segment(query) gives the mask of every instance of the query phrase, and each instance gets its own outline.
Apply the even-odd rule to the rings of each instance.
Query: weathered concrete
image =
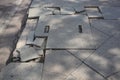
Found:
[[[101,6],[100,9],[103,15],[104,19],[119,19],[120,21],[120,13],[119,15],[120,11],[120,7],[111,7],[105,6]]]
[[[38,58],[41,56],[39,55],[43,55],[43,50],[37,50],[33,47],[25,46],[19,50],[20,54],[21,61],[28,61],[33,59]]]
[[[18,34],[20,31],[23,24],[26,17],[25,18],[27,10],[29,5],[31,1],[32,0],[27,0],[23,1],[19,0],[21,1],[17,1],[15,2],[17,3],[13,3],[16,1],[13,1],[6,0],[4,1],[0,1],[1,6],[0,4],[0,6],[4,13],[4,9],[7,14],[3,14],[2,16],[6,16],[1,18],[0,16],[1,21],[2,20],[10,20],[6,22],[8,23],[5,23],[7,26],[2,29],[2,33],[0,33],[0,52],[3,52],[1,53],[0,54],[1,57],[0,58],[3,56],[5,57],[3,58],[2,59],[2,60],[0,64],[3,64],[1,65],[0,66],[4,67],[2,66],[5,66],[6,62],[8,59],[10,54],[13,50],[15,46],[16,43],[16,39],[18,39]]]
[[[95,28],[103,33],[104,33],[110,36],[120,34],[120,29],[119,24],[120,26],[120,21],[118,20],[92,20],[91,23],[92,26],[95,27]]]
[[[74,80],[80,80],[78,79],[85,80],[106,80],[104,78],[94,71],[87,66],[83,64],[77,68],[72,74],[76,79]]]
[[[39,63],[35,63],[29,62],[31,63],[11,63],[4,68],[3,69],[1,73],[0,74],[0,80],[41,80],[42,72],[42,70],[43,64]]]
[[[80,61],[74,57],[68,52],[65,50],[53,50],[49,51],[49,49],[46,53],[45,61],[44,65],[43,80],[50,80],[48,79],[54,80],[58,80],[62,79],[63,80],[64,79],[72,72],[81,64],[81,61]]]

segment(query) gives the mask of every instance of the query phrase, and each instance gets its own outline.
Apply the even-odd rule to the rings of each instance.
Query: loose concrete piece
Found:
[[[87,58],[85,62],[89,65],[95,69],[100,73],[106,77],[110,75],[119,71],[120,69],[120,39],[115,37],[113,37],[110,39],[99,48],[95,51],[93,55],[92,55],[88,58]]]
[[[89,18],[89,19],[93,19],[98,18],[96,19],[103,18],[102,15],[99,10],[98,7],[85,7],[85,9]]]
[[[59,14],[60,16],[61,12],[60,13],[61,8],[59,7],[54,7],[50,6],[52,7],[46,7],[46,9],[51,11],[53,15],[55,15]]]
[[[5,67],[3,69],[0,74],[0,80],[41,80],[42,72],[42,70],[43,64],[39,63],[35,63],[29,62],[31,63],[11,63],[9,64]]]
[[[30,31],[30,32],[27,37],[27,41],[26,44],[28,45],[33,43],[35,36],[34,31]]]
[[[81,64],[81,61],[80,61],[73,56],[68,52],[65,50],[47,50],[45,56],[44,70],[43,75],[43,80],[63,80],[72,72]]]
[[[61,14],[66,14],[64,15],[70,14],[74,14],[75,12],[74,8],[70,7],[61,7]]]
[[[80,65],[72,74],[74,77],[72,78],[77,78],[72,80],[107,80],[105,79],[100,75],[94,71],[84,64]],[[69,76],[68,75],[68,77],[69,77]]]
[[[44,16],[47,15],[45,16],[52,15],[53,14],[53,10],[47,9],[45,7],[41,7],[43,8],[40,8],[40,17]]]
[[[34,17],[38,16],[39,18],[40,14],[40,8],[38,7],[36,8],[29,8],[28,14],[28,18]]]
[[[84,5],[82,3],[78,6],[73,6],[74,9],[76,13],[80,13],[85,11]]]
[[[111,36],[114,35],[120,34],[120,29],[119,24],[120,26],[120,21],[118,20],[92,20],[91,23],[91,25],[100,31],[106,34]]]
[[[105,6],[101,6],[100,9],[103,15],[104,19],[119,19],[120,21],[120,7],[111,7]]]
[[[39,48],[43,48],[45,43],[45,38],[36,38],[33,43],[35,45],[41,47]]]
[[[19,50],[20,54],[21,61],[28,61],[33,59],[38,58],[41,56],[39,55],[43,55],[43,50],[37,50],[33,47],[30,47],[26,46],[24,47]]]
[[[32,29],[32,31],[35,30],[36,25],[38,20],[36,19],[28,19],[26,23],[26,25],[22,33],[21,34],[21,35],[17,43],[16,48],[17,49],[19,49],[26,45],[26,41],[29,34]]]
[[[51,24],[51,25],[48,38],[47,42],[47,46],[45,47],[50,48],[81,48],[90,49],[94,49],[96,48],[96,44],[94,44],[92,36],[91,29],[88,22],[88,18],[86,16],[80,15],[55,15],[50,17],[50,21],[47,23]],[[82,27],[82,33],[79,32],[79,25],[83,26]]]

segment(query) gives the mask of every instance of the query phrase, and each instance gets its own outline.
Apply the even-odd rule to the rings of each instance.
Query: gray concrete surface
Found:
[[[21,59],[28,59],[26,60],[28,61],[24,60],[24,64],[28,64],[32,65],[37,64],[39,64],[31,67],[30,70],[27,68],[29,65],[20,66],[21,65],[23,65],[23,61],[22,60],[11,62],[10,64],[3,68],[0,74],[1,78],[0,79],[3,80],[9,78],[14,80],[19,79],[23,79],[46,80],[119,80],[120,78],[119,72],[120,70],[120,26],[119,28],[120,22],[119,18],[120,16],[120,11],[119,13],[120,5],[120,1],[118,0],[62,0],[33,0],[28,12],[28,16],[27,24],[21,35],[19,40],[18,41],[16,48],[13,53],[18,53],[23,56],[18,57]],[[32,40],[30,44],[26,43],[29,36],[28,35],[31,31],[35,31],[34,32],[30,37],[32,37]],[[25,75],[20,74],[17,70],[18,70],[21,69],[21,73],[25,72]],[[6,51],[7,54],[9,51],[6,47],[2,49]],[[12,69],[18,64],[19,68]],[[12,76],[10,75],[14,73],[15,71],[16,75]],[[14,30],[14,29],[9,30],[9,32],[15,31]],[[1,24],[6,25],[1,20]],[[38,65],[40,64],[44,65],[41,67]],[[19,51],[20,49],[24,49],[26,50]],[[27,49],[23,47],[28,46]],[[41,56],[39,58],[35,57],[37,56]],[[41,52],[42,50],[42,54],[40,54]],[[1,59],[5,57],[3,55],[3,57]],[[8,22],[8,19],[7,21],[4,22]],[[0,40],[4,41],[3,39]],[[13,44],[8,43],[11,45]],[[67,8],[66,10],[64,9]],[[1,11],[0,14],[2,13]],[[6,43],[1,43],[4,44]]]
[[[4,66],[5,66],[7,61],[8,61],[10,55],[15,47],[17,39],[18,39],[18,34],[20,33],[23,23],[25,23],[26,13],[28,8],[28,4],[29,5],[31,1],[29,0],[21,1],[23,0],[1,0],[0,3],[0,12],[3,14],[0,14],[0,72],[1,70]]]

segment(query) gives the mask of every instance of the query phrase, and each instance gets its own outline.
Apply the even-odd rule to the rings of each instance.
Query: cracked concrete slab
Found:
[[[45,43],[45,38],[36,38],[32,44],[33,44],[41,48],[43,48]]]
[[[43,55],[43,50],[37,50],[33,47],[25,46],[19,50],[20,54],[21,61],[28,61],[36,58],[40,58],[40,55]]]
[[[29,45],[27,44],[32,44],[34,40],[35,36],[35,32],[34,31],[30,31],[27,37],[27,38],[26,44]]]
[[[26,25],[22,33],[21,34],[19,39],[16,45],[16,49],[19,49],[26,45],[27,38],[30,31],[34,31],[38,20],[36,19],[28,19],[26,23]]]
[[[43,64],[39,63],[35,63],[29,62],[31,63],[11,63],[7,65],[7,66],[3,68],[0,74],[0,80],[36,80],[41,79],[42,74],[42,70]]]
[[[47,50],[47,51],[45,55],[44,71],[43,75],[43,79],[46,80],[50,80],[48,79],[53,80],[57,80],[62,79],[62,80],[66,78],[67,76],[68,75],[75,70],[78,66],[78,64],[79,66],[82,62],[77,59],[65,50]]]

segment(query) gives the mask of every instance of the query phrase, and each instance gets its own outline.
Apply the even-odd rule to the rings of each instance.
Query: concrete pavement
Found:
[[[15,49],[13,52],[12,60],[7,66],[3,68],[0,74],[0,79],[3,80],[17,80],[15,79],[24,80],[28,79],[31,80],[86,80],[119,80],[120,78],[119,72],[120,70],[120,14],[120,1],[118,0],[93,0],[95,1],[89,0],[67,0],[69,1],[63,0],[33,0],[28,12],[28,16],[26,24],[26,26],[21,34],[21,35],[18,41]]]
[[[16,43],[19,37],[19,35],[22,29],[23,24],[25,24],[25,19],[28,7],[29,7],[31,1],[29,0],[24,1],[20,0],[1,0],[0,3],[0,70],[5,66],[7,61],[10,61],[8,60],[12,52],[15,48]]]

